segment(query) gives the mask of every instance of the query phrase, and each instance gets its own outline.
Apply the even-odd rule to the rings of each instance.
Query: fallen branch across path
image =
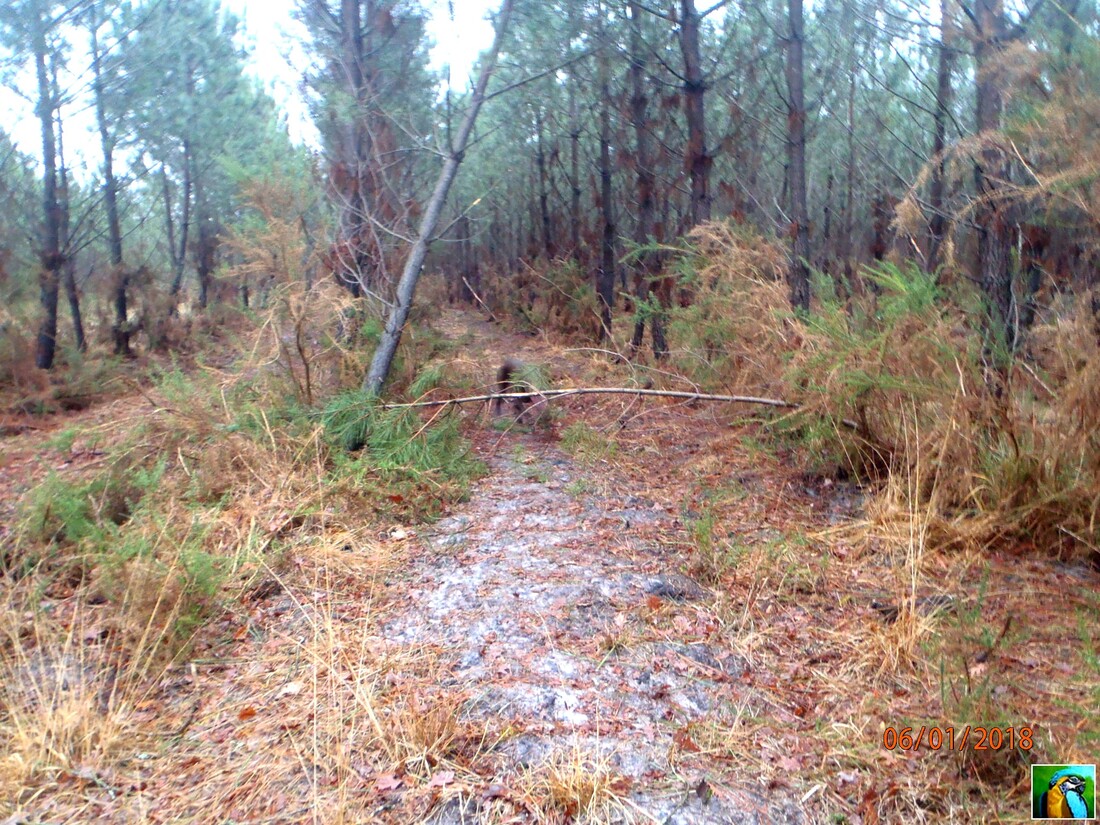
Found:
[[[478,395],[456,398],[380,405],[382,409],[394,409],[436,407],[488,401],[495,399],[529,399],[539,397],[547,399],[590,394],[612,394],[676,398],[691,401],[707,401],[754,404],[795,411],[803,408],[799,404],[779,399],[750,396],[712,394],[687,391],[664,390],[618,387],[586,387],[578,388]],[[859,429],[854,421],[843,419],[839,422],[849,429]]]

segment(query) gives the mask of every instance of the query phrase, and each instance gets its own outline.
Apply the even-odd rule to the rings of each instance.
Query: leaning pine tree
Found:
[[[474,89],[469,109],[451,146],[426,210],[396,290],[396,300],[388,315],[384,330],[363,384],[364,392],[378,396],[389,373],[403,329],[408,317],[425,258],[449,191],[461,163],[480,108],[485,98],[486,88],[506,31],[514,0],[504,0],[497,21],[494,41],[483,65]]]

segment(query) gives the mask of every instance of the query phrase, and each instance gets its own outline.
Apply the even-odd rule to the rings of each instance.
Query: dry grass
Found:
[[[423,785],[442,767],[479,747],[484,733],[460,722],[461,694],[441,689],[428,652],[398,651],[370,634],[370,606],[387,592],[381,579],[395,562],[364,536],[379,513],[416,512],[454,500],[476,470],[453,427],[374,417],[358,397],[339,394],[359,382],[370,322],[329,279],[304,287],[317,274],[286,192],[260,188],[256,201],[260,220],[232,241],[242,263],[221,287],[250,285],[255,323],[238,314],[223,328],[216,317],[177,316],[177,331],[152,324],[169,314],[146,289],[150,347],[182,331],[189,346],[218,335],[206,356],[217,366],[162,369],[143,361],[147,373],[127,382],[133,397],[107,414],[84,414],[53,447],[30,435],[18,453],[32,470],[19,502],[3,501],[16,515],[0,563],[3,621],[0,639],[0,736],[13,744],[2,756],[0,816],[16,812],[15,805],[88,819],[144,809],[147,791],[158,800],[158,816],[205,821],[318,806],[350,821],[363,821],[362,787],[389,771]],[[362,452],[349,456],[332,432],[332,415],[315,407],[332,398],[364,418],[372,441]],[[441,343],[440,336],[419,328],[408,335],[396,384],[403,387]],[[250,756],[227,754],[221,746],[232,727]],[[227,680],[233,648],[247,665]],[[265,761],[253,749],[260,741],[273,750]],[[274,600],[283,606],[269,617],[264,613]]]
[[[544,823],[629,823],[635,821],[634,812],[628,800],[629,782],[614,772],[609,758],[600,752],[598,740],[592,749],[575,740],[571,746],[554,752],[540,765],[530,770],[519,780],[532,800],[537,822]]]
[[[363,821],[375,799],[362,798],[380,776],[395,775],[424,811],[438,799],[440,788],[427,785],[439,772],[460,767],[487,742],[485,726],[462,722],[462,693],[443,689],[432,651],[404,651],[371,634],[373,604],[389,591],[381,578],[392,573],[401,553],[367,537],[377,513],[441,507],[465,489],[449,472],[475,472],[456,434],[438,438],[438,428],[372,419],[372,446],[355,456],[335,448],[325,417],[304,403],[331,395],[341,382],[341,349],[284,347],[285,331],[296,334],[330,323],[326,290],[312,298],[274,303],[253,334],[252,357],[224,370],[162,372],[110,416],[90,416],[55,448],[28,440],[26,454],[56,466],[18,502],[18,525],[1,559],[0,736],[7,744],[0,769],[0,817],[28,809],[78,821],[149,815],[148,799],[157,799],[155,818],[203,821],[271,815],[298,818],[307,810],[333,811],[326,821]],[[395,463],[383,477],[380,462],[392,454]],[[447,451],[446,469],[436,465],[441,450]],[[230,738],[242,751],[221,747]]]
[[[920,512],[922,540],[931,547],[986,547],[1007,541],[1047,555],[1097,554],[1100,550],[1100,347],[1087,295],[1072,309],[1032,329],[1028,353],[1004,373],[992,368],[979,330],[970,322],[980,303],[964,286],[947,291],[914,266],[883,265],[863,273],[878,289],[840,302],[822,281],[819,300],[810,316],[796,321],[789,312],[779,247],[722,222],[697,228],[691,236],[697,247],[691,260],[695,304],[674,313],[671,328],[677,365],[703,386],[781,397],[803,406],[776,426],[810,469],[830,474],[840,468],[863,479],[883,480],[878,500],[870,509],[876,524],[906,541],[914,513]]]
[[[705,386],[738,393],[749,388],[764,395],[773,395],[782,389],[783,355],[799,344],[796,330],[781,321],[788,307],[787,289],[782,276],[787,254],[779,242],[759,236],[747,228],[728,222],[712,222],[694,228],[688,238],[691,251],[685,262],[687,270],[679,279],[692,294],[691,305],[673,310],[669,331],[674,365],[684,375]]]
[[[45,789],[68,775],[96,775],[100,769],[113,765],[122,751],[131,745],[134,724],[130,713],[135,699],[133,678],[102,661],[103,657],[85,649],[83,637],[89,630],[76,624],[60,639],[47,634],[40,621],[32,628],[15,628],[9,618],[6,633],[33,632],[37,645],[29,651],[22,645],[12,645],[13,655],[4,657],[0,679],[0,735],[7,744],[0,766],[0,798],[24,803],[31,788]]]
[[[978,822],[995,810],[1009,819],[1019,813],[1019,786],[1029,761],[1087,759],[1099,736],[1089,706],[1100,694],[1100,680],[1089,629],[1100,607],[1086,591],[1087,567],[1062,567],[1040,553],[1027,560],[976,540],[957,541],[975,515],[931,509],[927,500],[943,501],[935,455],[923,450],[931,441],[925,407],[898,393],[896,469],[868,493],[861,520],[837,519],[820,509],[840,483],[803,470],[804,441],[753,420],[730,421],[728,410],[654,405],[645,411],[644,425],[611,437],[618,447],[610,489],[630,489],[687,513],[682,531],[663,540],[685,566],[713,580],[722,639],[744,659],[745,672],[736,677],[744,701],[734,715],[713,714],[684,730],[673,758],[687,766],[702,758],[720,783],[721,765],[752,766],[765,781],[791,786],[822,819],[841,812],[871,821]],[[882,743],[886,727],[1032,726],[1038,736],[1034,750],[887,752]]]

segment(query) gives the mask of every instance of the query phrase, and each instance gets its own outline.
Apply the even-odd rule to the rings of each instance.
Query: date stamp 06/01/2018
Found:
[[[891,751],[895,750],[912,751],[924,747],[935,752],[942,749],[962,751],[968,749],[976,751],[985,750],[1017,749],[1029,752],[1033,747],[1035,732],[1031,727],[981,727],[968,725],[957,728],[953,726],[940,727],[923,725],[919,727],[886,727],[881,741],[885,749]]]

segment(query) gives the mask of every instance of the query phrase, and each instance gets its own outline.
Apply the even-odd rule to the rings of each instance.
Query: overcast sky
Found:
[[[244,43],[250,51],[249,72],[260,79],[286,115],[291,136],[296,141],[314,143],[317,136],[310,123],[306,106],[298,87],[307,58],[301,46],[302,28],[291,16],[297,0],[222,0],[223,5],[244,20]],[[485,16],[499,5],[498,0],[455,0],[449,5],[447,0],[423,0],[431,16],[428,31],[432,42],[431,65],[438,70],[450,64],[454,86],[465,86],[470,70],[479,53],[491,44],[492,28]],[[0,127],[9,133],[22,151],[34,157],[41,154],[41,136],[32,104],[0,86]],[[88,166],[95,168],[99,165],[98,144],[93,134],[94,126],[90,109],[73,106],[64,111],[66,130],[66,150],[77,173],[82,165],[77,155],[83,155]],[[33,75],[26,72],[20,84],[29,91],[33,89]]]
[[[269,91],[287,113],[292,137],[296,140],[311,140],[314,134],[308,124],[308,115],[297,86],[306,59],[299,45],[302,29],[291,17],[297,0],[222,0],[223,4],[241,17],[245,23],[248,43],[252,50],[252,72],[269,84]],[[487,19],[487,12],[499,4],[494,0],[426,0],[424,4],[431,16],[427,33],[434,43],[431,55],[432,68],[440,69],[449,64],[452,68],[452,83],[462,87],[477,56],[491,44],[492,28]]]

